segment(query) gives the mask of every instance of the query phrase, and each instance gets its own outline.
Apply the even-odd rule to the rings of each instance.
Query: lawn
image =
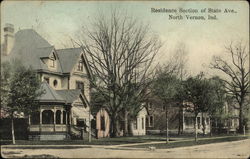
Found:
[[[166,140],[165,136],[159,135],[146,135],[144,136],[125,137],[107,138],[102,138],[98,139],[92,138],[92,142],[90,143],[86,140],[73,140],[51,141],[44,141],[20,140],[16,140],[16,145],[80,145],[116,145],[127,144],[140,143],[165,141]],[[192,136],[188,135],[183,135],[179,136],[171,136],[170,139],[170,144],[166,145],[167,144],[150,144],[144,145],[144,144],[136,146],[134,147],[143,147],[154,146],[158,148],[164,147],[168,148],[184,146],[189,146],[198,144],[202,144],[219,142],[230,141],[241,140],[246,138],[248,137],[236,136],[217,136],[217,138],[216,139],[212,139],[206,136],[199,136],[199,140],[198,143],[193,142],[193,134]],[[10,145],[12,144],[12,140],[1,140],[1,145]]]
[[[151,136],[149,135],[147,135],[145,136],[124,137],[108,138],[102,138],[98,139],[92,138],[92,142],[90,144],[87,139],[85,140],[71,140],[53,141],[41,141],[23,140],[16,140],[16,145],[118,145],[123,144],[140,143],[156,141],[165,141],[165,137],[164,136],[156,135]],[[1,143],[1,145],[7,145],[12,144],[12,141],[10,140],[2,140]]]
[[[218,143],[222,142],[235,141],[247,139],[249,138],[248,136],[244,136],[240,135],[242,136],[226,136],[222,137],[204,138],[200,138],[196,143],[193,138],[191,138],[183,140],[174,141],[170,141],[169,144],[164,143],[152,144],[143,144],[131,146],[124,146],[127,147],[142,148],[155,147],[157,149],[163,149],[172,148],[183,147],[199,145],[207,144]]]

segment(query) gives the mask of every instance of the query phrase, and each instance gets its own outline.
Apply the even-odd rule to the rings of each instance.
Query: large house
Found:
[[[42,83],[42,88],[46,92],[39,99],[40,106],[36,109],[38,110],[28,117],[28,127],[29,139],[46,140],[61,140],[69,138],[83,138],[88,136],[90,121],[92,126],[91,134],[98,138],[103,137],[109,137],[110,118],[106,110],[102,106],[90,113],[90,105],[91,101],[90,92],[90,84],[89,79],[92,75],[88,65],[87,57],[86,56],[81,48],[75,48],[57,49],[41,36],[34,29],[26,29],[20,30],[14,33],[14,26],[11,24],[7,24],[4,28],[4,43],[1,52],[1,58],[2,62],[8,61],[19,60],[26,66],[36,70]],[[138,117],[134,126],[134,135],[144,135],[146,131],[145,126],[146,111],[144,109],[138,113]]]
[[[181,104],[186,106],[180,106],[180,104],[176,103],[169,104],[168,109],[168,114],[169,132],[172,134],[177,134],[179,130],[182,133],[194,133],[195,131],[195,116],[193,112],[189,110],[193,103],[185,102]],[[151,97],[150,99],[149,97],[147,104],[147,108],[148,114],[146,120],[146,126],[147,134],[162,134],[166,132],[166,108],[160,100],[155,97]],[[210,118],[207,113],[198,113],[197,118],[197,132],[199,133],[203,133],[203,125],[205,125],[205,132],[206,134],[210,132]],[[204,121],[204,124],[201,123]]]
[[[93,117],[90,113],[90,107],[89,103],[90,99],[90,95],[89,78],[91,75],[85,56],[80,48],[57,49],[32,29],[27,29],[19,30],[14,35],[14,26],[8,23],[4,28],[4,43],[2,49],[1,57],[2,62],[8,61],[13,62],[14,59],[19,60],[25,65],[31,67],[36,70],[42,83],[42,88],[46,92],[39,99],[40,106],[34,114],[29,117],[29,138],[34,139],[32,138],[43,140],[59,140],[71,137],[85,137],[89,127],[89,120],[93,119]]]

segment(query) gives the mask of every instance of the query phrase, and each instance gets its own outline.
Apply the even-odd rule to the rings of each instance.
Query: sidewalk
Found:
[[[135,143],[129,144],[111,145],[1,145],[2,148],[32,148],[30,147],[37,148],[47,148],[45,149],[54,148],[121,148],[126,147],[126,149],[132,148],[130,149],[136,149],[132,147],[128,147],[131,146],[144,145],[159,144],[166,143],[166,141],[154,141],[152,142]],[[243,137],[244,135],[232,136],[231,135],[229,136],[211,137],[202,138],[198,138],[198,141],[204,140],[217,139],[230,137],[234,138],[235,137]],[[194,138],[178,138],[178,140],[170,141],[169,140],[169,144],[179,142],[190,141],[194,141]],[[250,134],[245,135],[250,138]],[[171,138],[169,139],[175,139],[173,138],[169,137]],[[140,148],[135,148],[138,149],[142,149]],[[228,141],[223,142],[224,143]],[[203,145],[205,145],[204,143]],[[198,146],[200,146],[199,144]]]

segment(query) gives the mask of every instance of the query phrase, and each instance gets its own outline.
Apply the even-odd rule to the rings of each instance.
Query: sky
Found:
[[[105,15],[109,15],[110,11],[114,8],[131,16],[138,19],[143,23],[150,26],[153,33],[159,36],[163,44],[162,48],[156,58],[156,62],[163,64],[173,55],[180,44],[184,44],[188,58],[187,66],[188,70],[191,74],[196,74],[201,71],[208,72],[209,70],[208,66],[213,55],[223,55],[225,48],[231,41],[235,42],[241,40],[248,45],[249,41],[249,7],[247,2],[241,1],[165,1],[158,1],[154,2],[146,1],[127,1],[123,2],[113,1],[36,1],[5,1],[1,3],[1,33],[3,33],[3,29],[5,23],[9,23],[13,24],[15,28],[15,32],[21,29],[33,28],[47,40],[58,49],[65,47],[61,44],[69,44],[69,37],[74,37],[79,29],[83,25],[89,25],[91,21],[95,20],[96,16],[101,12]],[[152,13],[150,8],[156,8],[177,9],[181,8],[186,9],[197,9],[200,13],[174,14],[175,15],[182,15],[184,18],[183,20],[169,20],[169,13]],[[184,15],[198,16],[203,15],[207,18],[208,12],[202,13],[199,11],[204,8],[221,9],[221,13],[216,13],[217,20],[187,20]],[[225,9],[233,9],[235,13],[223,13]],[[210,15],[215,15],[215,13],[210,13]],[[1,34],[1,39],[3,39],[3,34]]]

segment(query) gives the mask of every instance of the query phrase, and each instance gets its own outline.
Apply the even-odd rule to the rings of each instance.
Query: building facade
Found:
[[[168,108],[168,127],[170,134],[187,133],[194,133],[195,131],[195,116],[193,112],[187,109],[187,107],[183,107],[179,104],[177,103],[172,103],[167,106]],[[147,108],[148,114],[146,120],[146,124],[147,134],[164,134],[166,131],[166,107],[159,99],[155,98],[149,98],[146,108]],[[197,118],[197,132],[199,133],[203,133],[203,129],[205,129],[205,134],[209,133],[210,131],[210,119],[207,113],[198,113]],[[181,104],[184,105],[193,105],[190,103],[185,103]]]
[[[29,139],[48,140],[60,140],[72,137],[84,137],[88,131],[90,121],[93,117],[90,113],[90,107],[89,103],[90,99],[90,91],[89,82],[90,72],[86,61],[87,59],[80,48],[75,48],[57,49],[42,37],[33,29],[28,29],[20,30],[14,33],[14,26],[8,23],[4,28],[4,42],[1,56],[2,62],[12,62],[15,60],[19,60],[24,65],[37,71],[39,77],[42,83],[41,89],[45,90],[45,93],[38,99],[40,104],[36,111],[29,118]]]

